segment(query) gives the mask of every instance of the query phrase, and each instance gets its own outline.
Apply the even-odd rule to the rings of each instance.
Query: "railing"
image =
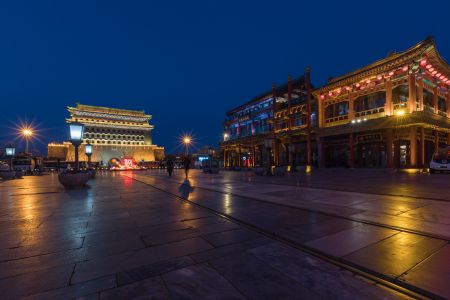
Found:
[[[358,112],[355,112],[355,117],[359,117],[364,116],[373,115],[377,114],[382,113],[385,111],[384,107],[380,107],[372,109],[371,109]]]
[[[436,112],[435,111],[434,107],[432,106],[431,106],[424,104],[423,107],[423,111],[428,111],[432,113]]]
[[[407,106],[407,102],[401,102],[399,103],[394,103],[393,105],[393,109],[396,110],[401,109],[405,109]]]
[[[339,125],[333,123],[346,123],[346,122],[348,119],[348,115],[346,114],[347,115],[343,115],[335,117],[325,119],[325,123],[326,125],[330,126]]]
[[[438,114],[442,116],[447,117],[447,113],[444,111],[438,110]]]

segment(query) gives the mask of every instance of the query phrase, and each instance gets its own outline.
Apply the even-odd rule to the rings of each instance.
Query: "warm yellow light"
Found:
[[[405,113],[405,111],[403,110],[398,110],[394,113],[398,116],[403,116]]]
[[[183,143],[186,144],[190,144],[191,140],[191,138],[187,136],[183,138]]]
[[[28,128],[23,128],[22,130],[22,134],[26,137],[32,136],[33,132],[32,129]]]

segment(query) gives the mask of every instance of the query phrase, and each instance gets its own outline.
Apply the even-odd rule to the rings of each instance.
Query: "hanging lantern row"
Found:
[[[369,84],[373,82],[378,83],[385,79],[389,78],[397,74],[403,73],[408,71],[410,67],[406,66],[403,66],[403,67],[393,70],[386,74],[381,74],[375,77],[364,80],[357,83],[353,85],[340,88],[330,91],[326,94],[324,94],[320,95],[320,99],[324,99],[327,97],[333,97],[338,96],[344,92],[349,92],[353,90],[362,90],[366,88]]]
[[[439,80],[443,83],[450,85],[450,79],[448,78],[437,70],[431,63],[428,63],[426,59],[422,59],[419,64],[420,64],[420,66],[426,70],[430,75]]]
[[[378,82],[382,81],[385,78],[389,78],[397,74],[403,73],[409,70],[409,66],[403,66],[403,67],[393,70],[386,74],[382,75],[359,82],[351,86],[347,86],[343,88],[339,88],[332,91],[330,91],[326,94],[321,94],[319,99],[323,100],[327,97],[334,97],[339,96],[342,92],[346,91],[348,92],[352,90],[357,89],[362,90],[373,81]],[[445,84],[450,85],[450,79],[448,78],[433,67],[433,65],[428,62],[426,58],[420,60],[419,65],[429,73],[433,77]]]

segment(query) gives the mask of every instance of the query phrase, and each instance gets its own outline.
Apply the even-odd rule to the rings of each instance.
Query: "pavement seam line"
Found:
[[[418,299],[424,299],[433,298],[440,299],[441,297],[430,292],[397,280],[396,279],[361,266],[332,256],[286,238],[274,233],[269,232],[247,222],[217,211],[208,207],[178,196],[178,195],[151,184],[135,177],[124,174],[123,175],[141,183],[164,192],[182,201],[208,210],[225,219],[227,219],[239,224],[249,229],[257,232],[269,238],[318,258],[338,266],[353,273],[372,280],[381,285],[404,295]]]

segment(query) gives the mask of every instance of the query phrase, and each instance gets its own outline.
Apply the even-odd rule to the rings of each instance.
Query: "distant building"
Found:
[[[144,111],[140,111],[110,108],[78,104],[74,107],[67,107],[71,117],[65,120],[69,124],[76,121],[85,124],[83,143],[80,147],[80,160],[84,162],[87,158],[84,153],[84,145],[88,143],[93,144],[93,149],[92,162],[99,162],[106,165],[112,161],[119,161],[124,158],[132,158],[135,162],[146,161],[158,161],[164,159],[164,148],[153,144],[152,141],[152,135],[153,125],[150,125],[151,115],[147,115]],[[57,143],[50,143],[48,146],[48,158],[74,161],[74,149],[70,142],[65,142],[61,144]]]
[[[306,93],[304,76],[294,80],[289,77],[288,82],[279,87],[275,87],[250,101],[227,112],[224,124],[224,137],[221,145],[224,155],[224,166],[229,167],[247,167],[262,166],[267,164],[268,156],[270,151],[271,162],[277,165],[287,165],[291,164],[298,165],[304,164],[306,160]],[[266,139],[270,139],[271,145],[270,149],[266,148]],[[312,119],[315,123],[315,111]]]

